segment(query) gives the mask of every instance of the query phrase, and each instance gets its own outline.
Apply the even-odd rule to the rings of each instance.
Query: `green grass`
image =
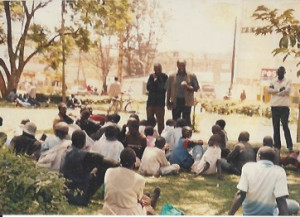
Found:
[[[232,203],[234,195],[236,192],[236,186],[239,180],[239,177],[234,175],[224,174],[225,180],[220,182],[215,175],[194,178],[190,173],[182,172],[178,175],[173,175],[161,177],[146,177],[146,185],[145,192],[152,193],[156,186],[161,188],[161,194],[156,207],[156,211],[159,213],[164,203],[168,203],[184,211],[186,215],[226,215]],[[101,198],[102,196],[100,188],[92,199],[91,204],[87,207],[79,207],[68,205],[66,214],[88,215],[101,214],[101,210],[104,202]],[[290,167],[286,168],[290,198],[300,201],[300,174],[294,171],[294,168]],[[240,208],[236,214],[242,215],[242,208]]]

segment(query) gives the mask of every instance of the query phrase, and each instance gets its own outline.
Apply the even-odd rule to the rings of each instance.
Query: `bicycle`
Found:
[[[121,93],[120,95],[120,99],[119,97],[113,97],[112,96],[110,105],[107,111],[107,114],[110,114],[113,110],[114,112],[115,113],[121,112],[132,113],[138,113],[138,103],[134,101],[129,93]],[[122,97],[127,96],[125,99]],[[122,105],[126,104],[125,105],[125,106]]]

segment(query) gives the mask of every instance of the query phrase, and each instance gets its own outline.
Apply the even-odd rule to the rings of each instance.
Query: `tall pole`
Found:
[[[231,92],[233,85],[234,74],[235,64],[235,58],[236,42],[236,37],[237,21],[237,17],[235,17],[235,23],[234,34],[233,49],[232,57],[231,70],[231,78],[229,90],[229,96],[231,96]]]
[[[65,73],[65,60],[66,62],[65,55],[65,48],[64,31],[64,20],[65,4],[65,0],[62,0],[62,4],[61,19],[61,34],[62,52],[62,98],[63,102],[66,102],[66,90]]]

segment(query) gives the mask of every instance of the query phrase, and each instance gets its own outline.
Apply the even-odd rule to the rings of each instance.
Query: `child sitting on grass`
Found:
[[[171,174],[178,174],[180,167],[178,164],[172,164],[172,165],[167,161],[164,150],[162,150],[164,147],[166,142],[164,138],[162,137],[158,137],[155,142],[155,147],[147,146],[143,154],[139,170],[139,173],[143,175],[154,176],[164,175]]]
[[[154,131],[154,130],[152,126],[146,126],[144,131],[144,135],[146,136],[147,143],[147,147],[154,147],[155,145],[155,140],[156,140],[154,136],[153,137]]]
[[[221,174],[221,165],[219,160],[221,159],[221,151],[220,146],[221,138],[219,135],[215,134],[210,137],[210,138],[208,142],[208,148],[202,157],[200,161],[195,161],[191,168],[191,172],[195,173],[197,175],[195,176],[206,174],[212,174],[216,173],[218,174],[218,178],[222,180],[223,178]]]

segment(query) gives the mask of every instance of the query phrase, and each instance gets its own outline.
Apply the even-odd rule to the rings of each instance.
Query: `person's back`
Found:
[[[274,164],[270,161],[262,160],[258,162],[250,162],[244,165],[243,170],[244,176],[241,177],[241,180],[237,187],[243,189],[247,192],[247,196],[243,204],[244,215],[274,215],[275,206],[277,197],[284,192],[284,195],[289,194],[287,193],[286,176],[284,169]],[[246,186],[244,182],[243,177],[248,178],[249,182]]]
[[[108,95],[111,97],[118,97],[119,93],[120,95],[122,91],[121,90],[121,86],[120,82],[119,82],[117,77],[115,77],[115,79],[114,83],[112,83],[109,87],[108,91]]]
[[[102,214],[107,215],[146,215],[146,210],[142,206],[140,202],[143,196],[143,192],[145,185],[146,180],[140,175],[133,171],[134,166],[136,158],[135,153],[131,148],[125,148],[120,155],[122,167],[115,168],[111,168],[106,171],[104,182],[105,188],[105,192],[104,205],[102,210]]]
[[[236,145],[235,146],[233,150],[227,157],[227,161],[231,163],[232,165],[238,169],[239,173],[241,172],[243,166],[248,162],[254,162],[255,160],[255,153],[252,146],[247,142],[242,142],[244,143],[239,143]]]
[[[30,122],[29,122],[25,124],[22,135],[18,136],[15,137],[11,140],[10,145],[13,149],[13,151],[17,154],[24,154],[31,155],[35,153],[35,152],[39,152],[41,147],[41,143],[35,138],[36,127],[34,123]]]
[[[108,159],[111,159],[120,162],[120,155],[122,151],[124,148],[123,144],[117,140],[118,129],[116,124],[112,124],[107,126],[105,130],[105,134],[92,146],[91,150],[93,151],[101,154]]]

